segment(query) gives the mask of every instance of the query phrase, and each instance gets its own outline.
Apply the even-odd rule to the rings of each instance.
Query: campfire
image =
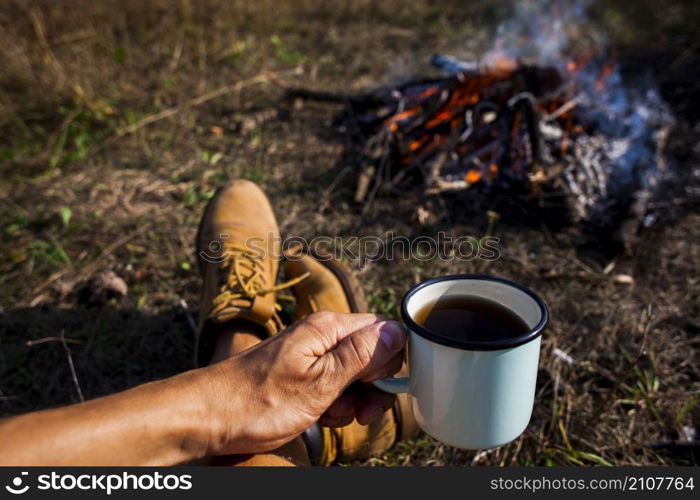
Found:
[[[575,11],[553,19],[537,15],[534,27],[524,13],[505,25],[495,47],[479,61],[463,61],[446,55],[434,55],[431,64],[443,72],[443,77],[414,79],[358,95],[347,95],[288,88],[291,96],[340,102],[347,105],[341,119],[359,163],[355,200],[367,209],[378,194],[403,193],[418,186],[426,195],[462,190],[467,197],[472,186],[480,186],[479,192],[497,189],[561,201],[573,220],[600,226],[619,224],[621,219],[636,222],[636,228],[653,223],[654,214],[648,211],[649,202],[666,169],[662,151],[673,119],[648,79],[632,84],[624,81],[619,65],[602,51],[588,53],[566,52],[565,47],[571,44],[564,27],[574,24]],[[511,51],[504,50],[509,36],[525,30],[537,63],[522,63],[523,43],[519,38],[510,41]]]

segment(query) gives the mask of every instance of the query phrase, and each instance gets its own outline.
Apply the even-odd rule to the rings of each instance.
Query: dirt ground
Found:
[[[546,208],[486,198],[465,191],[456,197],[380,196],[365,214],[352,202],[356,174],[340,133],[333,124],[340,106],[285,100],[276,80],[320,90],[356,91],[423,73],[435,51],[471,58],[490,47],[497,24],[512,14],[511,2],[422,2],[218,1],[15,1],[2,2],[0,15],[0,417],[78,401],[78,395],[60,338],[65,335],[82,393],[89,399],[191,368],[193,336],[181,300],[196,317],[199,282],[192,244],[198,220],[217,186],[232,178],[247,178],[260,184],[270,196],[284,236],[425,235],[484,235],[489,231],[500,239],[500,260],[459,262],[382,261],[354,267],[373,310],[395,317],[401,296],[413,283],[445,273],[489,273],[520,281],[540,293],[550,306],[552,320],[544,336],[534,415],[524,436],[496,450],[477,452],[454,450],[425,436],[398,445],[365,465],[611,465],[696,464],[698,447],[680,443],[700,424],[698,347],[700,343],[700,215],[698,37],[694,19],[700,18],[697,2],[673,0],[659,18],[656,3],[615,1],[591,7],[593,19],[609,36],[613,51],[631,67],[651,71],[678,120],[666,152],[677,173],[657,203],[664,208],[659,223],[641,235],[634,250],[615,256],[613,268],[606,248],[595,248],[574,225],[555,223]],[[85,285],[103,270],[112,270],[128,284],[128,296],[91,301]],[[499,212],[500,221],[489,224],[489,212]]]

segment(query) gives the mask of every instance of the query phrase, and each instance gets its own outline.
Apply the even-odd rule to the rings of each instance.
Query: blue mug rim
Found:
[[[437,277],[422,282],[412,287],[405,295],[402,300],[400,313],[403,322],[410,330],[430,341],[449,347],[467,350],[502,350],[516,347],[531,342],[540,336],[547,325],[549,320],[549,310],[544,300],[532,290],[514,281],[492,275],[476,274],[455,274]],[[541,313],[540,321],[526,333],[511,338],[489,341],[478,341],[450,338],[428,329],[416,322],[409,314],[407,308],[408,303],[415,294],[422,289],[440,282],[456,280],[479,280],[497,282],[513,287],[529,295],[537,304]]]

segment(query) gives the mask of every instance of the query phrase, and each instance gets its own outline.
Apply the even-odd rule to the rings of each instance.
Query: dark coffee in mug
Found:
[[[415,313],[413,317],[416,322],[434,333],[446,338],[470,341],[491,341],[502,340],[523,335],[530,330],[528,324],[518,315],[510,309],[495,301],[481,297],[468,295],[451,295],[440,299],[432,304],[427,304]]]

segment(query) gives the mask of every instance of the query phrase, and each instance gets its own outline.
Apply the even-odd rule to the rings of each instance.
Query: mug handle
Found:
[[[409,385],[410,381],[409,377],[399,377],[395,378],[388,378],[377,380],[371,382],[374,386],[383,391],[391,394],[408,393],[409,391]]]

